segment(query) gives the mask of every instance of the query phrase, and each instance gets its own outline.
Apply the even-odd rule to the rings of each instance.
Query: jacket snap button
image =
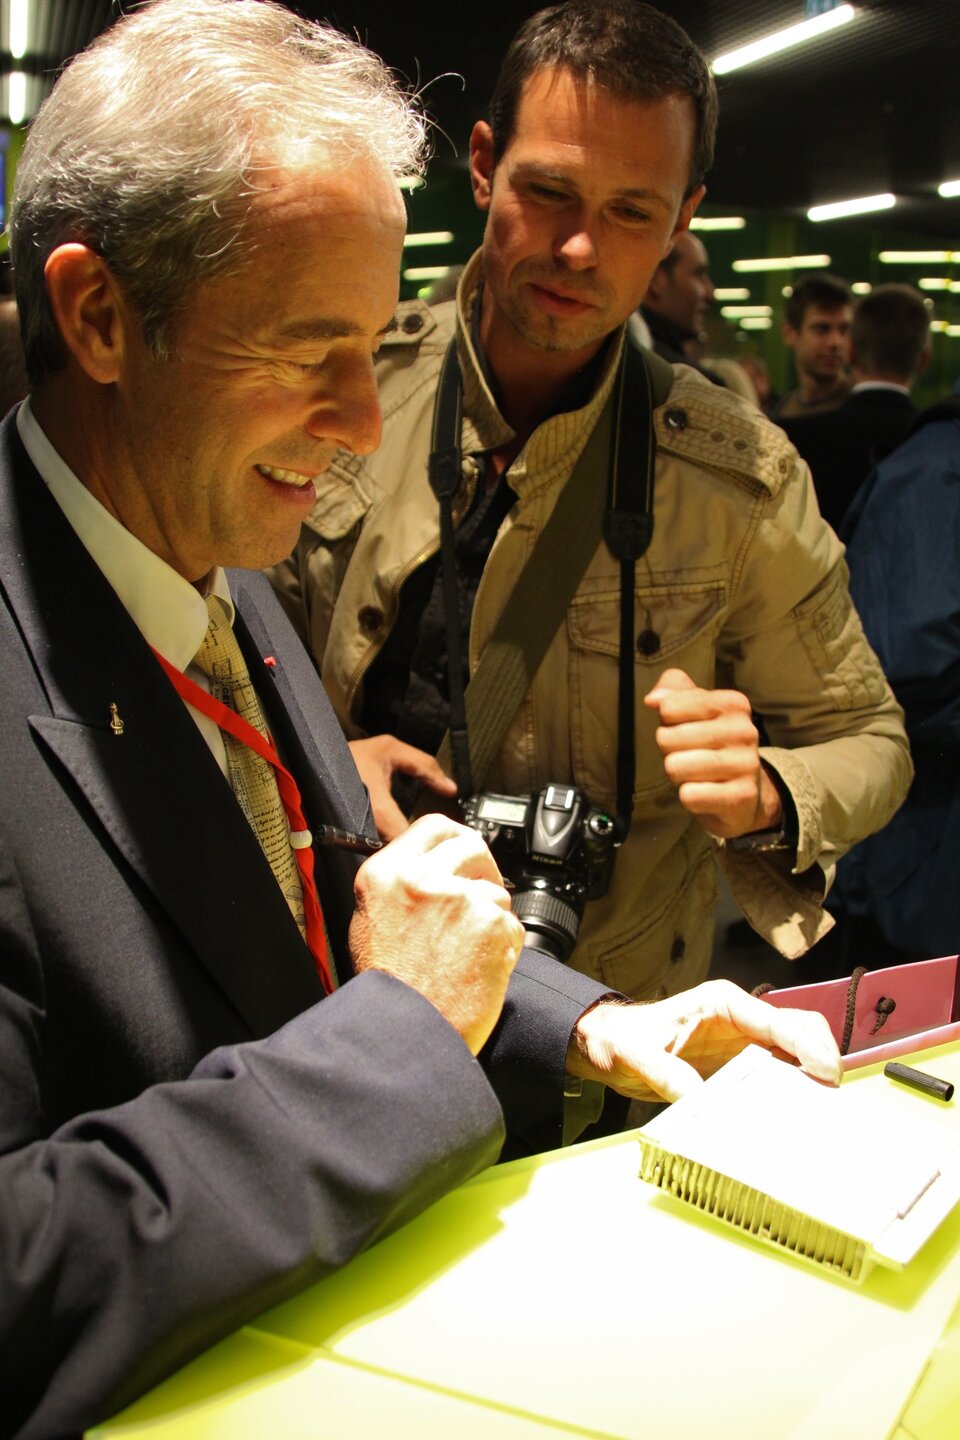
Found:
[[[723,431],[715,431],[711,433],[711,438],[714,442],[719,444],[725,442],[726,437]]]
[[[688,420],[686,410],[675,408],[665,412],[664,417],[664,423],[667,428],[675,430],[683,430],[687,428]]]
[[[374,633],[382,627],[384,620],[384,615],[382,610],[375,606],[368,605],[362,607],[358,612],[358,619],[361,629],[366,633]]]
[[[638,652],[645,656],[652,656],[660,650],[660,637],[654,630],[647,628],[640,632],[636,643]]]
[[[681,936],[676,936],[673,941],[670,952],[670,959],[672,963],[678,963],[682,960],[685,953],[685,939]]]
[[[424,322],[422,316],[416,313],[412,313],[405,316],[402,322],[402,328],[405,333],[410,334],[414,334],[420,331],[423,327]]]

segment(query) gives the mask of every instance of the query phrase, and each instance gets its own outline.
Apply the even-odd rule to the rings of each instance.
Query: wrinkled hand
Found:
[[[434,757],[387,734],[350,742],[350,749],[358,771],[369,792],[376,826],[382,839],[391,840],[407,829],[409,822],[394,800],[391,789],[394,774],[399,772],[417,779],[448,800],[457,794],[456,783],[444,773]]]
[[[778,790],[760,762],[758,732],[752,720],[750,701],[738,691],[701,689],[680,669],[666,670],[644,699],[646,706],[659,712],[660,724],[655,734],[669,779],[678,787],[680,802],[716,838],[730,838],[778,826],[782,817],[782,804]]]
[[[795,1057],[810,1076],[837,1085],[842,1073],[838,1048],[825,1018],[816,1012],[776,1008],[752,996],[730,981],[709,981],[684,993],[648,1004],[602,1001],[580,1017],[572,1035],[566,1065],[568,1073],[603,1082],[630,1098],[676,1100],[696,1087],[749,1044],[758,1043],[787,1057]]]
[[[364,863],[357,875],[355,887],[357,905],[350,929],[350,948],[356,970],[379,969],[395,976],[428,999],[459,1033],[474,1055],[479,1052],[499,1018],[508,982],[523,943],[524,929],[510,910],[510,901],[493,857],[478,833],[438,814],[417,819],[402,835]]]

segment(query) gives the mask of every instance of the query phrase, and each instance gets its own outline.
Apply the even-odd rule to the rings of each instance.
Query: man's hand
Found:
[[[659,712],[660,725],[655,734],[669,779],[677,786],[681,803],[715,837],[728,839],[780,825],[783,809],[779,793],[759,758],[759,735],[752,721],[750,701],[738,691],[701,689],[680,669],[666,670],[644,699],[646,706]]]
[[[717,979],[700,985],[685,993],[646,1005],[603,1000],[580,1017],[572,1035],[566,1063],[567,1073],[603,1082],[630,1098],[676,1100],[696,1087],[750,1043],[758,1043],[788,1057],[795,1057],[806,1072],[822,1081],[838,1084],[842,1071],[839,1052],[825,1017],[815,1012],[777,1008],[754,997],[731,982]]]
[[[379,969],[395,976],[427,998],[459,1033],[474,1055],[479,1052],[499,1018],[508,982],[524,941],[523,927],[510,910],[510,900],[490,851],[476,832],[437,814],[418,819],[401,836],[363,864],[355,884],[357,906],[350,928],[350,947],[356,970]]]
[[[407,829],[409,823],[391,795],[391,786],[394,773],[400,772],[420,781],[446,800],[457,794],[456,782],[443,772],[434,757],[389,735],[381,735],[350,742],[350,747],[357,769],[369,792],[376,826],[382,839],[391,840]]]

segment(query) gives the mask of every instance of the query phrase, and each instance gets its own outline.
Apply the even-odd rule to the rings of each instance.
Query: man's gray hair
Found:
[[[250,202],[264,167],[337,169],[356,160],[372,161],[397,176],[421,172],[426,150],[424,118],[377,56],[331,28],[302,20],[273,0],[154,0],[118,22],[67,67],[31,127],[17,170],[9,239],[28,370],[34,383],[65,364],[65,352],[46,292],[43,270],[51,251],[64,242],[83,242],[103,257],[141,318],[146,342],[159,359],[172,353],[178,314],[196,283],[234,268],[251,253],[244,233]]]

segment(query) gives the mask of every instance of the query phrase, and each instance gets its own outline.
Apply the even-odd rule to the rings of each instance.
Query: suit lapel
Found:
[[[367,793],[358,775],[342,733],[309,655],[287,620],[264,576],[250,571],[230,571],[229,582],[237,610],[235,631],[257,689],[271,732],[300,789],[308,824],[316,831],[320,824],[330,824],[361,833],[376,834]],[[317,881],[340,983],[350,977],[347,936],[352,907],[353,882],[361,860],[348,851],[316,847]]]
[[[213,975],[255,1036],[266,1034],[315,1001],[321,992],[312,962],[254,837],[199,732],[124,608],[71,529],[23,451],[14,426],[8,421],[0,441],[1,462],[15,483],[0,494],[0,579],[49,703],[49,712],[30,716],[32,732],[78,788],[106,838],[180,932],[186,946]],[[123,727],[121,735],[110,729],[111,705]]]

